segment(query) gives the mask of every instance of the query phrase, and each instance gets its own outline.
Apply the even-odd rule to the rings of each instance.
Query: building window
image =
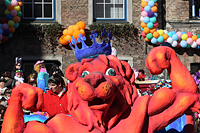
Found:
[[[23,0],[23,4],[22,9],[23,14],[22,18],[24,19],[35,20],[55,20],[55,14],[56,8],[55,10],[56,5],[55,0]]]
[[[99,20],[122,20],[126,21],[126,0],[94,0],[94,20],[98,21]]]
[[[190,0],[190,17],[192,18],[196,18],[200,19],[200,1],[198,0]]]

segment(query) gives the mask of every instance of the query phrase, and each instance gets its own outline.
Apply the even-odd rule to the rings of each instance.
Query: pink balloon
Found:
[[[181,38],[182,34],[182,32],[178,31],[176,34],[178,35],[179,39]]]
[[[13,16],[16,16],[17,15],[17,11],[15,10],[13,10],[9,13]]]
[[[17,0],[12,0],[11,3],[12,6],[17,6],[18,4]]]
[[[192,45],[193,43],[193,39],[192,38],[188,38],[187,40],[187,44],[188,44]]]
[[[141,35],[145,38],[146,36],[146,34],[142,31]]]
[[[191,38],[193,35],[191,32],[187,32],[188,37]]]
[[[8,30],[9,27],[7,23],[4,23],[2,26],[3,31],[4,30]]]
[[[1,33],[0,35],[0,39],[1,41],[3,37]]]
[[[147,17],[148,15],[149,14],[145,11],[142,11],[141,15],[143,16],[141,17]]]
[[[199,37],[196,41],[197,45],[200,45],[200,39]]]

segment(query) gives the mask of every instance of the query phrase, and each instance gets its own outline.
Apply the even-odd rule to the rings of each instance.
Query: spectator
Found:
[[[11,73],[12,72],[7,71],[6,72],[2,74],[2,75],[5,80],[5,87],[6,87],[10,89],[12,89],[13,76],[12,78]]]
[[[34,85],[32,84],[36,83],[36,80],[37,78],[34,72],[32,75],[31,73],[28,77],[28,84]]]
[[[14,78],[16,81],[21,81],[19,82],[24,83],[24,79],[23,76],[22,78],[23,74],[22,70],[16,70],[16,72]]]
[[[64,113],[66,114],[68,113],[67,108],[67,103],[68,105],[67,98],[67,89],[65,87],[64,81],[62,77],[58,74],[55,74],[49,78],[48,82],[49,90],[48,92],[43,94],[44,99],[43,108],[42,106],[42,111],[47,112],[49,115],[49,117],[53,116],[60,113]]]
[[[55,74],[57,73],[58,74],[63,77],[64,77],[64,75],[62,71],[61,71],[59,67],[61,66],[61,65],[60,61],[55,61],[53,64],[53,66],[50,71],[49,74],[50,77]]]
[[[0,100],[4,94],[4,91],[8,88],[6,87],[5,86],[5,80],[6,79],[2,78],[0,80]]]
[[[145,70],[141,69],[138,71],[139,73],[137,80],[141,81],[145,81],[146,74],[145,76],[144,71]]]
[[[11,73],[11,76],[14,77],[15,75],[16,70],[21,70],[22,69],[21,65],[22,61],[22,58],[16,57],[15,60],[15,64],[13,69]]]
[[[44,63],[44,61],[42,59],[41,61],[37,61],[35,65],[34,64],[34,69],[36,73],[37,74],[39,73],[41,68],[42,68],[46,69]],[[37,76],[37,75],[36,75],[36,76]]]
[[[4,95],[1,99],[1,105],[4,105],[6,108],[8,105],[8,101],[10,98],[12,90],[11,89],[7,89],[4,91]]]

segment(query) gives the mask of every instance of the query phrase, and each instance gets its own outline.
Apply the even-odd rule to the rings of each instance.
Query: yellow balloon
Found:
[[[10,14],[10,11],[9,10],[5,10],[4,13],[6,15]]]
[[[158,30],[159,35],[162,36],[163,36],[164,32],[161,28],[160,30]]]
[[[20,6],[16,6],[15,5],[14,10],[19,11],[21,10]]]
[[[181,37],[182,40],[187,40],[188,39],[188,35],[187,34],[183,34]]]

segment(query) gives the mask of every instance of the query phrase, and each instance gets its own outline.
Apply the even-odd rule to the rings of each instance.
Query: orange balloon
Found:
[[[165,40],[167,40],[169,36],[167,35],[169,34],[163,34],[164,41]]]
[[[147,27],[147,24],[143,22],[141,22],[141,27],[143,28]]]
[[[85,29],[85,23],[82,21],[80,21],[76,23],[77,27],[78,25],[80,29]]]
[[[16,23],[20,21],[20,17],[18,16],[14,16],[13,19],[14,22]]]
[[[198,39],[197,35],[193,35],[192,37],[193,41],[196,41]]]
[[[84,29],[80,29],[81,34],[84,36],[85,36],[85,32]]]
[[[63,35],[59,38],[59,42],[63,45],[67,45],[69,43],[66,39],[65,41],[65,35]]]
[[[67,35],[68,33],[68,29],[64,29],[66,30],[63,30],[63,35]]]
[[[144,7],[148,5],[148,2],[144,1],[142,1],[141,6]]]
[[[18,1],[18,5],[21,6],[22,6],[22,1]]]
[[[156,6],[158,6],[158,3],[156,2],[153,4]]]
[[[150,28],[150,33],[152,33],[152,35],[155,31],[156,33],[156,28],[152,28],[151,30]]]
[[[73,26],[75,25],[70,25],[68,28],[68,30],[73,30]]]
[[[145,41],[147,42],[151,41],[149,39],[145,37]]]
[[[66,42],[67,40],[68,42],[72,40],[72,36],[70,35],[66,35],[65,38]]]
[[[71,35],[72,36],[74,31],[72,30],[74,29],[68,29],[68,35]]]
[[[153,35],[154,38],[158,38],[159,37],[159,33],[158,32],[154,32]]]
[[[150,30],[148,27],[145,27],[143,30],[144,33],[147,34],[151,31]]]
[[[158,11],[158,10],[157,6],[153,6],[152,8],[151,6],[151,11],[155,12],[154,13]]]
[[[75,39],[79,38],[79,36],[78,35],[82,33],[78,30],[77,30],[73,32],[73,35]]]
[[[15,32],[15,28],[13,27],[9,27],[9,29],[8,29],[10,33],[14,33]]]
[[[76,25],[74,25],[73,28],[74,31],[79,30],[80,30],[80,27]]]
[[[7,9],[10,11],[14,10],[14,8],[11,4],[7,6]]]

